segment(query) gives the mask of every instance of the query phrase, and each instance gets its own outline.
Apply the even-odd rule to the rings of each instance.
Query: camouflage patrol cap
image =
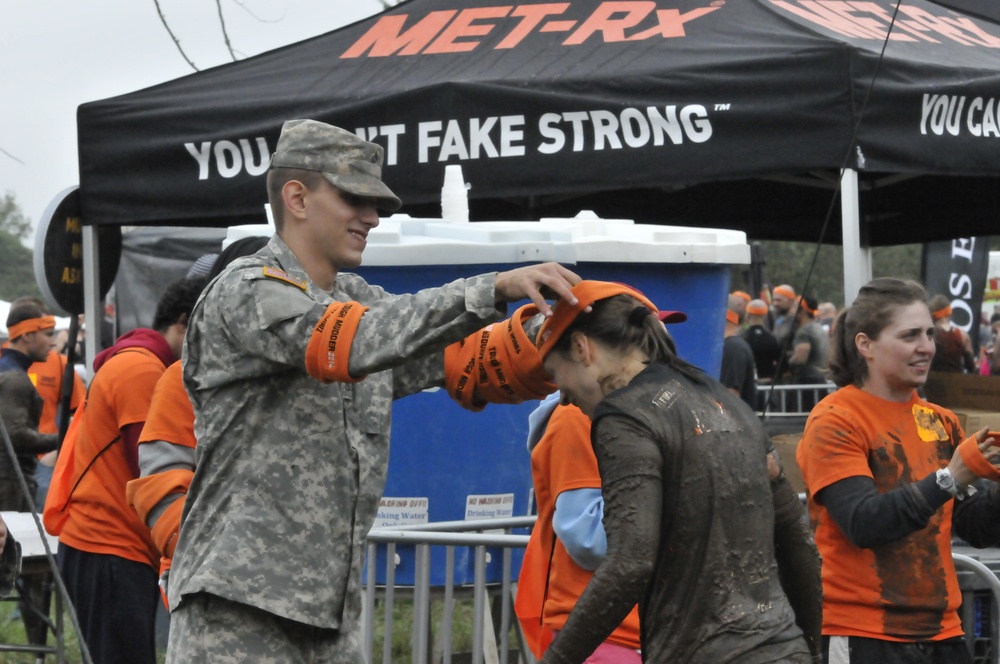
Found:
[[[356,135],[341,128],[313,120],[291,120],[284,123],[275,152],[271,157],[270,168],[294,168],[321,172],[332,185],[341,190],[356,195],[375,199],[377,207],[394,212],[401,207],[401,200],[380,180],[384,149],[380,146],[363,140]]]

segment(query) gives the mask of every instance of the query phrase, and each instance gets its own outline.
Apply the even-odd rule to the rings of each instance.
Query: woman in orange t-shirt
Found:
[[[919,398],[916,390],[925,383],[935,351],[933,322],[923,287],[915,282],[883,277],[864,285],[853,305],[840,314],[836,323],[830,365],[833,381],[841,388],[821,401],[811,412],[797,454],[809,494],[809,510],[822,560],[824,661],[830,664],[882,663],[937,664],[971,663],[957,611],[961,598],[950,549],[952,530],[977,547],[1000,544],[1000,487],[994,481],[977,492],[970,485],[980,477],[1000,478],[1000,450],[984,429],[967,440],[953,412]]]
[[[515,609],[529,644],[536,657],[540,657],[556,634],[563,626],[606,552],[607,546],[602,520],[603,505],[599,467],[591,444],[589,419],[577,406],[559,404],[560,395],[557,391],[543,401],[530,417],[529,443],[538,516],[525,556],[515,604]],[[586,661],[587,664],[641,664],[638,608],[634,606],[625,620]]]

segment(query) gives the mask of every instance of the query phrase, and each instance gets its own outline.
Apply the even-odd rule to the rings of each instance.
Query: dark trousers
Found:
[[[95,664],[155,664],[155,618],[159,594],[156,571],[149,565],[106,554],[96,554],[78,550],[60,542],[57,555],[60,572],[78,616],[83,637]]]
[[[823,636],[824,664],[972,664],[972,658],[962,637],[934,642],[895,642],[851,636],[847,637],[831,637]],[[831,644],[831,639],[843,639],[847,639],[847,653],[843,652],[842,642]]]

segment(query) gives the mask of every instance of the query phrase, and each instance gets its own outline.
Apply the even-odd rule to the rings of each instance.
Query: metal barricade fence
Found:
[[[957,570],[963,570],[971,572],[986,584],[992,595],[991,611],[989,613],[990,622],[988,631],[990,644],[987,656],[982,661],[992,664],[1000,664],[1000,644],[997,639],[1000,634],[1000,583],[995,572],[974,557],[953,552],[953,559]],[[966,642],[975,657],[975,635],[967,620],[964,625],[966,633]],[[974,595],[970,593],[963,593],[963,600],[974,600]],[[963,607],[963,612],[969,615],[971,607]]]
[[[372,663],[376,625],[376,595],[382,591],[384,625],[382,641],[383,664],[392,664],[394,602],[398,593],[412,594],[413,620],[410,663],[425,664],[430,660],[432,644],[430,564],[432,547],[445,547],[445,586],[434,591],[443,598],[443,613],[436,637],[442,664],[451,664],[453,652],[452,631],[457,594],[473,594],[471,664],[507,664],[510,650],[509,633],[513,626],[520,638],[520,629],[513,612],[515,580],[511,575],[513,550],[526,548],[529,535],[511,534],[510,530],[530,528],[536,520],[535,516],[444,522],[372,529],[369,533],[367,547],[367,580],[363,608],[363,618],[366,658]],[[502,548],[503,562],[502,583],[493,585],[494,597],[500,603],[500,618],[495,631],[488,601],[489,587],[486,581],[487,548]],[[401,545],[415,547],[415,573],[413,587],[395,587],[394,582],[396,547]],[[460,547],[474,548],[474,582],[471,588],[454,584],[455,549]],[[385,584],[380,590],[373,581],[377,577],[377,547],[380,543],[386,546]],[[521,661],[533,664],[535,660],[519,638],[518,648]]]
[[[813,406],[823,398],[837,389],[835,384],[829,382],[825,383],[795,385],[787,385],[757,384],[758,414],[764,410],[763,405],[767,404],[766,414],[767,418],[793,418],[807,416]]]
[[[410,663],[427,664],[431,661],[451,664],[453,654],[452,633],[456,594],[453,578],[454,551],[457,546],[475,548],[475,581],[471,589],[463,585],[458,591],[473,593],[471,664],[508,664],[511,647],[508,637],[511,627],[515,629],[520,641],[517,645],[520,663],[535,664],[535,659],[524,645],[519,626],[513,612],[513,602],[516,583],[511,574],[511,551],[527,546],[528,535],[510,534],[511,530],[531,527],[536,520],[534,516],[474,521],[456,521],[373,529],[368,536],[367,579],[376,579],[376,548],[380,543],[387,547],[385,585],[379,589],[373,581],[366,584],[362,617],[364,632],[366,661],[373,662],[376,621],[376,596],[382,590],[384,623],[382,650],[382,664],[392,664],[392,651],[394,604],[397,592],[412,592],[413,613]],[[1000,664],[1000,581],[995,572],[974,557],[954,552],[953,557],[957,569],[970,572],[981,579],[992,595],[988,632],[989,642],[988,658],[975,660]],[[439,646],[433,650],[440,658],[432,657],[430,553],[432,547],[446,547],[446,584],[442,590],[444,609],[436,638]],[[495,598],[500,602],[500,618],[494,631],[495,618],[488,607],[488,585],[486,581],[487,547],[498,547],[503,549],[503,579]],[[416,573],[414,586],[405,588],[394,586],[395,548],[400,545],[416,547]],[[502,533],[484,533],[483,530],[502,530]],[[966,639],[971,651],[974,639]],[[969,633],[973,626],[966,624],[965,629]]]

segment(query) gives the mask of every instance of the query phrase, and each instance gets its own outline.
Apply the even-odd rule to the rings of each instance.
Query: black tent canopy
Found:
[[[572,216],[582,209],[653,224],[712,226],[745,230],[751,238],[816,240],[843,166],[858,174],[861,243],[875,246],[992,233],[1000,204],[1000,24],[965,0],[901,0],[871,0],[863,3],[828,0],[578,0],[502,3],[498,0],[409,0],[381,14],[316,38],[126,95],[83,105],[77,111],[83,223],[222,226],[263,222],[264,173],[283,121],[308,116],[356,131],[386,147],[384,177],[413,216],[437,216],[445,164],[461,163],[470,188],[471,217],[478,220]],[[838,213],[826,241],[842,240]],[[884,57],[879,54],[895,13]]]

